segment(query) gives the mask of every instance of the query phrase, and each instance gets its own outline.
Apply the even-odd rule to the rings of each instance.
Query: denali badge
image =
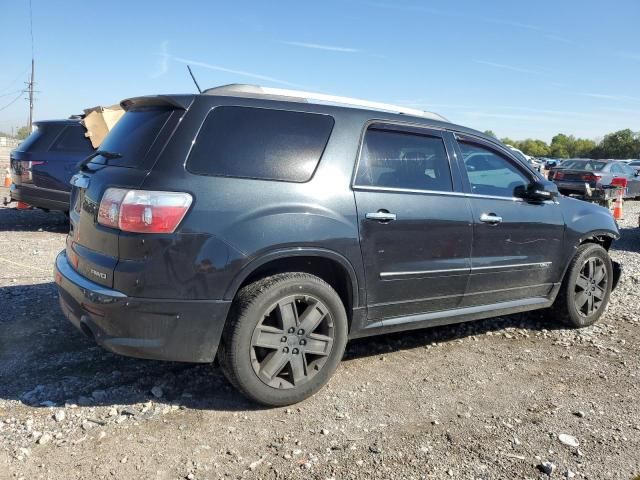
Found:
[[[107,274],[102,272],[100,272],[92,268],[91,267],[90,272],[91,274],[97,277],[102,279],[106,279],[107,278]]]

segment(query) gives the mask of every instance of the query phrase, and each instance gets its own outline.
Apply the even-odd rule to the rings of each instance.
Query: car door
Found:
[[[619,166],[623,172],[624,177],[627,179],[627,196],[632,198],[640,196],[640,177],[638,177],[636,170],[630,166],[625,164],[620,164]]]
[[[453,175],[448,152],[453,150],[453,141],[440,131],[387,124],[370,124],[365,133],[353,186],[357,207],[360,241],[366,277],[368,316],[370,321],[383,318],[405,316],[454,308],[458,306],[463,297],[470,267],[472,220],[468,201],[461,190],[462,186],[458,174]]]
[[[510,155],[508,151],[489,141],[469,135],[457,134],[458,161],[473,212],[473,238],[471,268],[468,287],[461,305],[468,306],[484,305],[548,295],[555,283],[559,281],[566,261],[562,256],[564,221],[560,207],[555,201],[529,202],[514,196],[515,187],[542,179]]]

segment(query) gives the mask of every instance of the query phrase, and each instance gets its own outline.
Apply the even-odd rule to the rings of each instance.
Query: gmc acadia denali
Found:
[[[227,85],[195,95],[164,95],[133,98],[121,102],[127,112],[95,153],[81,162],[72,182],[70,228],[66,248],[56,259],[55,275],[63,311],[73,324],[109,351],[136,357],[191,362],[212,362],[217,357],[228,379],[248,397],[269,406],[296,403],[318,391],[335,371],[349,339],[541,309],[575,328],[593,324],[604,312],[621,270],[606,252],[620,233],[608,209],[558,195],[557,189],[495,139],[452,123],[435,114],[353,99],[246,85]]]

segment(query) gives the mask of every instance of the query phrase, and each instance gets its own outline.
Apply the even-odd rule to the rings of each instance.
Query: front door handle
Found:
[[[364,217],[369,220],[374,220],[385,223],[396,220],[396,214],[389,212],[385,210],[379,210],[378,212],[372,213],[367,213]]]
[[[492,225],[496,225],[502,222],[502,217],[498,216],[494,213],[482,213],[480,216],[480,221],[484,223],[487,223]]]

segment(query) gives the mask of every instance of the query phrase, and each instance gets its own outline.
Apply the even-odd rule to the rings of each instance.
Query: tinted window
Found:
[[[332,117],[318,114],[245,107],[225,107],[215,108],[205,119],[188,159],[187,168],[193,173],[205,175],[227,176],[298,182],[304,182],[310,179],[318,164],[333,127],[334,122]]]
[[[64,127],[62,124],[47,124],[45,125],[37,125],[35,130],[19,145],[18,150],[23,151],[28,151],[32,152],[39,151],[47,151],[54,140]]]
[[[356,177],[356,185],[439,191],[452,191],[452,182],[448,159],[442,139],[438,137],[383,130],[373,128],[368,130],[366,134]]]
[[[634,175],[635,173],[635,169],[634,169],[628,165],[622,165],[623,172],[627,175]]]
[[[56,140],[51,149],[51,151],[89,153],[93,150],[90,140],[85,137],[85,129],[81,126],[73,126],[71,127],[67,127]]]
[[[512,197],[517,186],[529,184],[529,178],[504,156],[490,149],[472,143],[460,142],[464,162],[473,194]]]
[[[173,110],[162,108],[147,108],[145,109],[131,110],[126,112],[107,135],[98,149],[118,154],[122,157],[108,160],[109,165],[133,167],[142,165],[144,158],[171,114]],[[104,163],[104,157],[99,156],[93,161],[97,163]]]
[[[566,160],[562,162],[562,168],[579,170],[594,171],[599,171],[603,169],[607,164],[606,162],[589,160]]]
[[[640,161],[634,161],[629,163],[630,166],[640,166]]]

